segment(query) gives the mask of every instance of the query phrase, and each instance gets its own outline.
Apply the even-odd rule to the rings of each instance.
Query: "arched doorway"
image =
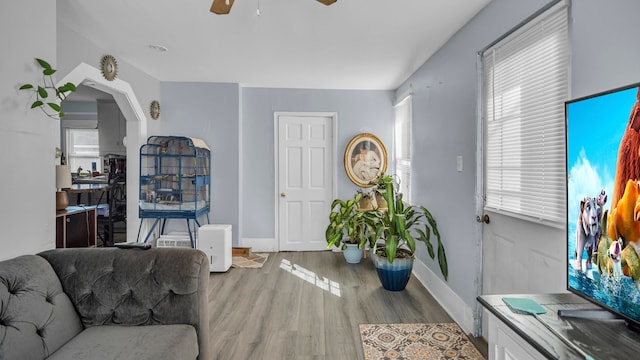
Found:
[[[147,134],[147,119],[129,83],[119,79],[109,81],[104,78],[99,70],[85,63],[81,63],[58,82],[57,86],[70,82],[91,87],[112,95],[126,120],[126,142],[127,170],[126,174],[127,208],[127,241],[135,241],[139,223],[138,210],[139,189],[138,185],[139,177],[139,147],[146,142]],[[55,136],[59,141],[60,133]]]

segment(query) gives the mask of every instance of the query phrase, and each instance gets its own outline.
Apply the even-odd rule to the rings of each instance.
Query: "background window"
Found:
[[[67,155],[67,160],[72,172],[76,172],[79,167],[80,167],[85,171],[92,169],[92,163],[95,162],[98,171],[101,171],[101,165],[99,153],[99,138],[97,129],[67,129],[66,132]]]
[[[411,193],[411,165],[412,111],[412,97],[409,95],[400,100],[395,106],[395,125],[394,138],[395,148],[395,172],[399,179],[400,183],[400,191],[403,195],[403,200],[408,203],[411,203],[412,196]]]

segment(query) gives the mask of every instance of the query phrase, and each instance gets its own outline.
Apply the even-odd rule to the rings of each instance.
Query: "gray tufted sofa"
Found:
[[[27,255],[0,262],[0,360],[27,359],[101,359],[196,359],[207,360],[212,358],[209,341],[208,294],[209,264],[206,255],[202,251],[185,248],[156,248],[148,250],[108,248],[79,249],[58,249],[46,251],[37,255]]]

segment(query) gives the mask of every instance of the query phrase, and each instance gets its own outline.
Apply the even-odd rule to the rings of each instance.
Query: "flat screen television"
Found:
[[[568,258],[567,287],[569,291],[579,295],[603,307],[626,320],[628,325],[640,326],[640,189],[640,83],[565,102],[566,132],[567,203],[567,254]]]

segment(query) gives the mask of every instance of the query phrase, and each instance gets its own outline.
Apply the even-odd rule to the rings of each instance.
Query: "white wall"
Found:
[[[118,65],[118,69],[117,78],[127,82],[132,88],[141,106],[145,110],[145,114],[150,119],[149,112],[150,103],[154,100],[160,100],[160,81],[131,64],[117,52],[113,52],[113,50],[103,48],[87,39],[81,34],[76,33],[63,23],[57,22],[57,49],[59,78],[66,75],[78,65],[83,62],[100,70],[100,63],[103,55],[109,54],[115,57]],[[70,10],[60,5],[57,10],[61,12]],[[154,124],[149,120],[149,131],[153,128]],[[69,5],[67,1],[60,4]]]
[[[113,95],[127,121],[127,135],[125,143],[128,155],[127,188],[128,199],[127,206],[128,219],[127,224],[127,241],[135,241],[139,227],[137,199],[138,195],[138,171],[139,147],[146,142],[148,131],[154,128],[157,122],[149,117],[149,108],[152,100],[160,100],[160,81],[131,65],[118,53],[107,50],[88,40],[81,34],[76,33],[59,20],[57,26],[58,41],[57,43],[59,68],[58,69],[59,76],[67,75],[81,63],[85,63],[96,69],[100,68],[100,62],[103,55],[108,54],[115,56],[118,66],[117,79],[112,82],[104,81],[103,77],[97,76],[103,84],[99,86],[109,86],[114,91]],[[61,14],[66,11],[73,11],[65,7],[70,6],[69,2],[58,2],[58,10]],[[126,93],[133,92],[125,97],[122,92],[126,88]],[[142,228],[143,232],[151,224],[146,224]],[[135,97],[137,101],[133,101],[129,96]]]
[[[0,170],[0,198],[2,202],[0,221],[0,260],[23,254],[36,253],[55,246],[55,152],[59,131],[59,121],[47,117],[38,110],[30,110],[29,107],[33,99],[29,93],[17,90],[22,83],[34,83],[41,80],[42,74],[34,58],[41,58],[56,66],[56,1],[27,0],[22,1],[3,1],[0,5],[0,45],[2,52],[2,65],[0,69]]]

